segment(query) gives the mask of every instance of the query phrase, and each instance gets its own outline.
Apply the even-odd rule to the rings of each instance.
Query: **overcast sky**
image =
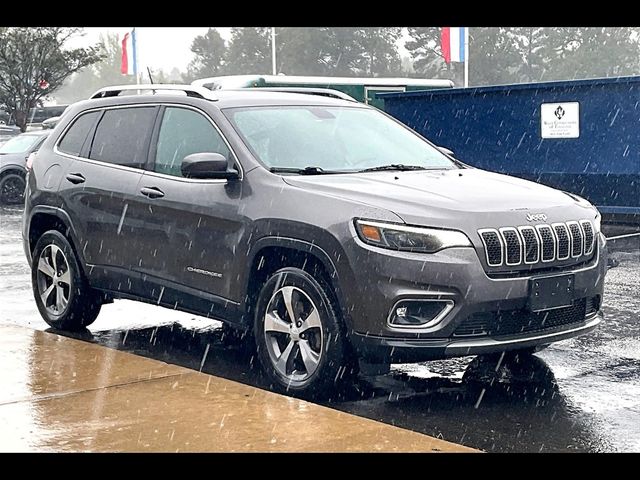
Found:
[[[138,46],[138,60],[142,71],[147,66],[153,69],[161,68],[168,73],[175,67],[182,71],[186,70],[187,65],[192,58],[190,47],[194,37],[205,34],[209,27],[136,27],[136,34]],[[120,39],[132,27],[106,27],[102,28],[92,27],[86,27],[84,36],[75,38],[69,42],[69,46],[76,47],[90,45],[98,42],[101,33],[112,33],[118,35]],[[230,38],[230,27],[215,27],[227,42]],[[406,54],[406,50],[400,46],[400,54]],[[400,41],[404,43],[404,37]]]
[[[154,69],[161,68],[168,72],[175,67],[184,71],[192,57],[190,46],[195,36],[207,33],[208,27],[136,27],[136,35],[138,47],[138,61],[142,67],[148,66]],[[98,42],[100,34],[110,33],[118,35],[120,39],[131,28],[121,27],[108,27],[102,28],[86,27],[84,36],[75,38],[69,42],[70,47],[84,46]],[[230,27],[213,27],[217,28],[222,37],[227,41],[230,37]]]

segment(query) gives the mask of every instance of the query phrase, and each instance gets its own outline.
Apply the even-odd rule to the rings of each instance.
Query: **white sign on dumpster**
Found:
[[[579,102],[569,102],[567,103],[551,103],[541,104],[541,135],[543,139],[548,138],[579,138],[580,133],[579,118]]]

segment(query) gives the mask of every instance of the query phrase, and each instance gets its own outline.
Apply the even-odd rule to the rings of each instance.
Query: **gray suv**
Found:
[[[123,297],[219,319],[255,343],[261,364],[276,388],[296,392],[324,392],[360,369],[383,371],[392,363],[520,350],[532,352],[554,342],[589,332],[600,323],[607,248],[596,208],[580,197],[520,179],[468,167],[381,111],[348,99],[344,94],[315,91],[314,95],[270,90],[211,91],[202,87],[153,85],[105,88],[90,99],[71,106],[41,148],[28,180],[23,235],[25,252],[31,265],[35,301],[46,323],[58,329],[81,329],[95,320],[102,304]]]

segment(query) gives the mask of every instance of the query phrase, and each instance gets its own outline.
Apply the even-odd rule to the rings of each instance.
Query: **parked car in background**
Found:
[[[49,106],[33,108],[30,110],[28,122],[28,129],[36,129],[42,127],[43,122],[53,117],[60,117],[64,112],[69,105],[56,105],[54,106]]]
[[[13,204],[22,203],[24,196],[26,171],[27,173],[26,163],[28,158],[32,153],[36,152],[51,132],[51,130],[42,130],[36,131],[28,132],[15,136],[0,146],[0,204]]]
[[[51,129],[55,128],[61,117],[62,116],[55,116],[43,121],[41,125],[42,125],[42,129]]]

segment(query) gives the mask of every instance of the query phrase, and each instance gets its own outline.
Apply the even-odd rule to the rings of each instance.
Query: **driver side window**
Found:
[[[154,171],[182,178],[181,168],[182,160],[188,155],[195,153],[220,153],[228,159],[230,158],[230,152],[223,139],[208,119],[200,113],[189,109],[176,107],[167,107],[164,112],[158,138]]]

